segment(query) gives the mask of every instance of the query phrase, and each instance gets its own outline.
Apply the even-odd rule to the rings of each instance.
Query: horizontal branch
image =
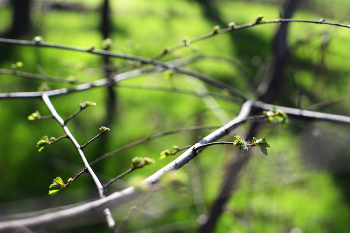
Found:
[[[261,102],[255,102],[254,101],[253,106],[254,107],[261,110],[270,110],[274,107],[275,107],[285,112],[287,115],[292,116],[299,117],[303,119],[308,119],[315,120],[332,122],[337,123],[341,123],[350,124],[350,117],[346,116],[332,114],[317,112],[307,110],[303,110],[299,109],[280,106],[268,104]]]

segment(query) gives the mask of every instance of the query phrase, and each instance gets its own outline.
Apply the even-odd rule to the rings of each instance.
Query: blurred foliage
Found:
[[[347,128],[327,123],[310,123],[292,119],[288,128],[269,123],[257,137],[266,138],[271,146],[268,157],[262,155],[257,148],[253,149],[255,155],[241,175],[240,182],[217,227],[217,232],[347,232],[350,227],[349,182],[340,178],[349,176],[349,139]],[[42,116],[49,115],[49,111],[40,99],[1,99],[0,104],[0,128],[2,133],[0,143],[0,221],[6,215],[57,207],[97,198],[97,191],[88,174],[84,174],[66,189],[53,196],[47,196],[47,190],[53,178],[59,176],[65,181],[80,170],[83,165],[70,140],[62,140],[37,153],[36,143],[43,135],[62,136],[63,131],[55,120],[28,121],[26,117],[38,110]],[[110,49],[117,52],[149,57],[162,52],[165,45],[171,47],[180,43],[183,37],[191,39],[211,32],[213,26],[227,27],[227,23],[234,21],[237,25],[254,21],[257,15],[264,14],[264,19],[279,19],[279,1],[215,1],[216,18],[206,18],[198,1],[154,1],[130,0],[126,1],[111,1],[113,26]],[[197,125],[221,125],[220,121],[207,108],[201,98],[176,93],[126,88],[122,84],[153,85],[193,90],[182,75],[174,73],[171,79],[164,78],[164,73],[153,73],[123,81],[116,85],[117,97],[117,113],[108,127],[111,131],[94,141],[84,152],[89,162],[100,156],[134,141],[164,132]],[[293,56],[282,95],[275,104],[305,108],[315,103],[349,94],[350,84],[348,29],[322,25],[294,23],[289,27],[288,42]],[[180,171],[188,175],[187,181],[178,189],[166,187],[154,194],[129,222],[125,232],[195,232],[198,217],[206,213],[218,192],[228,159],[238,150],[228,146],[215,146],[207,149]],[[254,99],[254,91],[265,75],[271,55],[271,41],[278,24],[259,26],[211,38],[184,48],[164,57],[162,61],[195,55],[212,55],[188,66],[191,69],[231,85]],[[101,1],[66,1],[34,1],[32,12],[33,33],[17,39],[31,40],[36,36],[41,36],[45,42],[101,49],[103,39],[99,30]],[[104,78],[102,57],[85,53],[54,49],[0,44],[0,68],[11,69],[11,64],[21,61],[20,71],[35,73],[44,72],[48,75],[64,78],[73,77],[80,81],[92,81]],[[164,166],[178,155],[158,161],[159,152],[176,144],[180,147],[192,144],[212,131],[204,130],[200,132],[186,132],[163,137],[123,151],[92,166],[103,183],[127,170],[133,157],[147,157],[157,160],[155,164],[135,171],[110,187],[109,193],[125,187],[128,181],[138,176],[147,177]],[[52,102],[63,119],[74,113],[82,102],[89,100],[98,104],[79,114],[67,124],[81,146],[96,135],[96,130],[107,121],[107,88],[103,87],[52,98]],[[349,2],[342,0],[331,1],[314,0],[302,2],[293,18],[318,20],[325,17],[327,21],[349,23]],[[37,91],[43,82],[1,74],[0,92]],[[54,232],[109,232],[102,216],[65,226]],[[7,4],[0,3],[0,35],[10,27],[11,10]],[[228,101],[216,99],[231,119],[236,116],[240,106]],[[349,104],[345,103],[323,108],[322,112],[349,115]],[[128,213],[133,202],[111,212],[118,224]],[[121,70],[131,65],[131,61],[120,59],[110,59],[114,70]],[[74,87],[74,84],[44,82],[49,88]],[[226,94],[206,85],[211,93]],[[245,125],[233,132],[244,135]],[[58,9],[54,4],[67,4],[68,8]],[[234,63],[214,57],[231,58]],[[223,140],[235,140],[231,135]]]

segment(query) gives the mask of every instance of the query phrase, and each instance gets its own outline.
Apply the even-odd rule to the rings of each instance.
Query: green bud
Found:
[[[19,61],[15,63],[17,64],[16,65],[18,68],[23,67],[23,62]]]
[[[173,76],[174,73],[172,69],[169,69],[164,71],[165,78],[166,80],[170,80]]]
[[[42,42],[43,42],[43,38],[40,36],[35,36],[33,40],[38,44]]]
[[[69,76],[68,78],[67,76],[67,81],[68,79],[69,83],[73,83],[74,84],[78,82],[77,78],[73,76]]]
[[[136,157],[134,158],[133,158],[131,166],[132,169],[142,168],[142,167],[152,164],[156,163],[155,162],[154,160],[146,157],[142,158],[143,157]]]
[[[169,50],[167,46],[166,45],[163,49],[163,54],[165,54],[169,53]]]
[[[212,34],[217,34],[220,28],[217,24],[216,26],[214,26],[212,30]]]
[[[105,49],[109,48],[112,44],[112,40],[109,38],[107,38],[103,40],[102,43],[102,48]]]
[[[52,89],[45,83],[42,83],[38,89],[40,92],[49,91]]]
[[[96,105],[96,103],[90,101],[86,101],[82,103],[80,103],[80,109],[82,110],[87,108],[87,107]]]
[[[131,168],[134,169],[139,168],[143,165],[141,163],[142,161],[142,157],[136,157],[132,159]]]
[[[110,129],[104,126],[100,127],[102,128],[99,128],[101,134],[105,133],[109,131],[110,131]]]
[[[236,26],[234,22],[230,22],[228,25],[230,29],[233,29],[231,30],[235,29],[235,25]]]
[[[161,160],[162,159],[166,158],[168,156],[172,155],[171,151],[169,150],[165,150],[160,153],[161,155],[159,159]]]
[[[39,152],[43,150],[46,145],[50,145],[50,142],[47,136],[45,135],[42,139],[37,142],[37,147],[39,147],[38,152],[39,150]]]
[[[255,20],[255,24],[259,24],[262,20],[264,16],[264,15],[261,14],[257,16]]]
[[[40,115],[39,111],[35,111],[35,112],[28,116],[28,120],[40,120],[41,119],[41,115]]]

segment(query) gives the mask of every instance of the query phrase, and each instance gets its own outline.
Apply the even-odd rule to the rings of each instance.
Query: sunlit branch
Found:
[[[94,172],[90,166],[80,146],[74,137],[70,132],[64,121],[59,115],[56,111],[49,98],[46,94],[43,94],[42,98],[44,102],[49,109],[51,113],[57,121],[61,126],[65,132],[67,137],[69,138],[77,150],[84,164],[85,168],[90,174],[98,190],[99,196],[102,200],[105,197],[104,192],[103,186]],[[115,223],[110,211],[107,207],[103,212],[105,216],[109,227],[115,226]]]
[[[133,187],[130,187],[121,191],[115,192],[108,196],[95,201],[93,201],[68,209],[49,213],[29,218],[4,222],[0,222],[0,231],[8,232],[12,232],[20,226],[25,226],[33,230],[40,229],[59,224],[65,221],[71,221],[74,219],[80,218],[92,214],[96,214],[96,212],[101,211],[106,208],[114,208],[129,202],[134,199],[141,193]],[[216,141],[218,139],[228,134],[232,130],[240,125],[246,118],[249,114],[251,109],[252,101],[248,101],[243,104],[240,114],[234,119],[227,124],[216,130],[188,150],[173,161],[143,181],[151,185],[157,183],[157,182],[161,176],[170,171],[179,169],[191,160],[197,156],[197,153],[193,153],[193,147]],[[57,115],[56,111],[53,108],[53,116]],[[63,122],[62,118],[59,122]],[[44,98],[48,98],[46,95]],[[200,153],[199,149],[198,153]]]
[[[84,83],[80,81],[76,81],[72,82],[71,80],[62,78],[54,77],[49,76],[44,74],[34,74],[25,72],[15,71],[17,70],[0,69],[0,73],[3,74],[13,75],[15,76],[27,78],[32,79],[47,81],[63,83],[79,84]]]

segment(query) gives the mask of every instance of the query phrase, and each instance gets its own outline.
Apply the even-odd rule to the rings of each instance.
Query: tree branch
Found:
[[[100,211],[106,208],[114,208],[133,200],[141,193],[132,187],[114,193],[106,197],[79,206],[64,210],[29,218],[4,222],[0,222],[0,232],[12,232],[20,227],[24,226],[30,229],[34,230],[52,227],[66,221],[70,222],[74,219],[80,218]],[[193,148],[208,143],[213,142],[226,135],[235,128],[245,121],[251,110],[252,105],[252,101],[248,101],[243,104],[241,111],[238,116],[227,124],[212,133],[190,148],[176,159],[143,181],[144,182],[150,184],[156,184],[159,180],[159,178],[167,172],[179,169],[198,155],[193,152]],[[58,115],[52,106],[51,108],[53,116]],[[197,152],[199,153],[206,148],[202,148]],[[48,101],[49,101],[47,96],[44,97]],[[62,118],[59,122],[63,122]]]
[[[42,99],[49,109],[51,113],[57,121],[61,126],[65,132],[67,137],[69,138],[74,145],[78,152],[83,162],[85,167],[90,174],[95,183],[96,187],[97,187],[100,198],[104,198],[105,197],[104,193],[104,189],[103,186],[94,172],[90,166],[83,152],[81,147],[74,137],[70,132],[68,128],[65,124],[65,121],[59,116],[51,102],[49,98],[46,94],[43,94]],[[115,223],[110,211],[107,207],[103,211],[110,229],[115,229]]]

